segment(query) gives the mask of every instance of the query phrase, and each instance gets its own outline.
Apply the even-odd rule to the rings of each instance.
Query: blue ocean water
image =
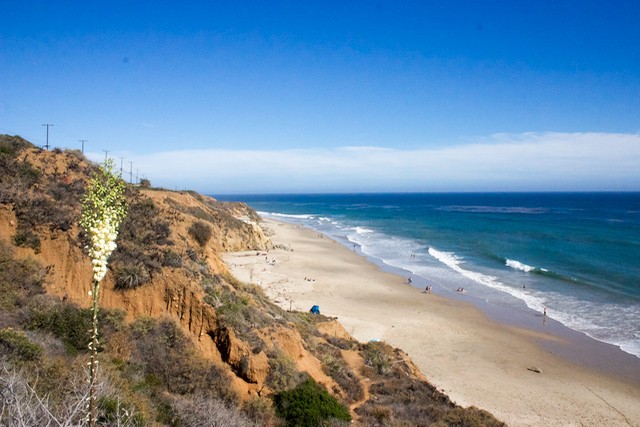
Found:
[[[583,332],[595,339],[619,346],[622,350],[640,357],[640,193],[494,193],[480,194],[459,193],[451,194],[246,195],[217,197],[222,200],[244,201],[264,216],[304,225],[326,234],[348,246],[358,245],[364,254],[391,267],[399,268],[433,285],[434,291],[444,294],[455,292],[458,287],[464,287],[465,293],[481,299],[488,304],[541,312],[547,307],[548,316],[575,330]]]

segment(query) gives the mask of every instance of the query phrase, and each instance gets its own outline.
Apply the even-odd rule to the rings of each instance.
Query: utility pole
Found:
[[[110,151],[106,150],[102,150],[105,152],[105,165],[107,161],[108,152]]]
[[[82,143],[81,153],[84,154],[84,145],[86,141],[87,143],[87,140],[86,139],[82,139],[78,141]]]
[[[121,178],[123,175],[123,163],[124,157],[121,157],[120,175]]]
[[[132,167],[132,163],[134,162],[130,161],[130,184],[134,183],[133,182],[132,175],[133,168]]]
[[[136,184],[140,183],[139,182],[138,177],[139,169],[136,169]]]
[[[46,141],[45,150],[48,150],[49,148],[49,128],[50,126],[54,126],[54,124],[46,123],[44,124],[42,124],[42,126],[46,126],[47,129],[46,134]]]

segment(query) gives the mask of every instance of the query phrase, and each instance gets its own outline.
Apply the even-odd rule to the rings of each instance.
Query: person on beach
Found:
[[[409,284],[412,284],[412,279],[410,276],[407,280],[408,285]]]

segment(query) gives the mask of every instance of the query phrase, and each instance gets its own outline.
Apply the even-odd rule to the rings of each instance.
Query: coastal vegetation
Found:
[[[330,395],[325,389],[320,386],[311,378],[306,379],[295,387],[275,395],[274,401],[278,415],[282,417],[287,423],[287,425],[299,427],[319,425],[324,421],[330,419],[346,421],[351,421],[351,416],[347,408],[339,403],[336,398]]]
[[[116,242],[121,222],[126,215],[127,205],[124,197],[125,185],[123,181],[114,175],[112,161],[108,160],[94,172],[82,200],[82,214],[79,222],[89,242],[85,247],[91,261],[93,272],[89,294],[92,298],[91,313],[91,339],[89,345],[90,353],[89,370],[89,388],[87,418],[88,424],[92,427],[96,425],[96,388],[98,361],[97,356],[99,342],[98,335],[99,294],[100,284],[107,272],[108,260],[112,253],[117,247]]]
[[[245,205],[224,203],[193,192],[178,192],[127,185],[123,195],[129,208],[118,233],[117,244],[100,281],[99,311],[92,311],[94,267],[84,249],[91,236],[80,227],[82,204],[91,176],[100,169],[75,150],[41,151],[20,137],[1,135],[0,140],[0,396],[0,425],[80,425],[85,421],[89,390],[87,366],[93,349],[98,363],[95,380],[95,424],[106,426],[179,426],[222,425],[245,426],[347,425],[380,426],[497,426],[503,424],[482,410],[458,407],[427,381],[404,353],[383,343],[361,343],[352,339],[333,318],[281,309],[268,299],[260,288],[232,277],[219,255],[225,251],[266,251],[272,246],[258,224],[258,215]],[[96,312],[100,339],[89,349],[95,331],[90,328]]]

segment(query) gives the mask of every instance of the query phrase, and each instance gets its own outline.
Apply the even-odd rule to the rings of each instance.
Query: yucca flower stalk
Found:
[[[95,426],[96,418],[96,406],[95,385],[97,364],[98,332],[98,300],[100,284],[107,272],[108,258],[116,248],[116,240],[119,227],[126,214],[126,203],[124,195],[125,183],[113,173],[114,163],[110,158],[96,171],[90,181],[82,202],[82,215],[80,223],[90,241],[86,248],[89,254],[93,268],[92,285],[88,295],[92,298],[92,336],[89,345],[90,354],[89,369],[89,380],[90,386],[87,419],[90,426]]]

